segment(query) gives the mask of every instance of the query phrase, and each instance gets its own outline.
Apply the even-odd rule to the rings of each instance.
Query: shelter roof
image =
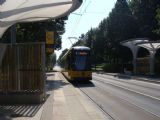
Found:
[[[147,38],[137,38],[135,39],[131,39],[121,42],[121,45],[128,47],[131,49],[135,48],[133,47],[139,47],[135,45],[139,43],[144,43],[145,41],[145,43],[149,41],[149,39]]]
[[[82,2],[82,0],[0,0],[0,37],[2,37],[3,33],[11,26],[16,23],[21,22],[30,22],[43,20],[57,18],[65,16],[77,9],[81,4]]]
[[[160,41],[149,41],[151,42],[139,43],[136,45],[139,46],[145,48],[150,51],[155,51],[160,48]]]

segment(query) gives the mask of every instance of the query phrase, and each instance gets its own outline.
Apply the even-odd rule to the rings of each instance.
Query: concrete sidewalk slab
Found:
[[[63,97],[65,98],[60,98],[66,101],[65,102],[63,101],[64,104],[62,105],[64,106],[63,109],[67,111],[63,112],[66,114],[61,116],[65,116],[66,119],[55,119],[53,120],[65,120],[67,119],[72,120],[106,120],[108,119],[96,105],[92,103],[90,99],[85,96],[78,88],[74,88],[68,81],[66,81],[62,74],[59,74],[58,77],[60,77],[62,84],[65,84],[62,89],[61,96],[63,93]],[[59,114],[59,117],[57,118],[61,118]],[[59,98],[57,97],[55,96],[55,98]],[[55,102],[54,104],[57,102],[53,101]],[[55,106],[54,107],[56,110]],[[57,107],[59,107],[58,105]],[[57,115],[56,113],[55,115]]]

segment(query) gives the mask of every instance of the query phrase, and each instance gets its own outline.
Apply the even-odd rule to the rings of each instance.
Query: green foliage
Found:
[[[54,66],[56,63],[56,54],[54,53],[50,54],[46,54],[46,67],[47,71],[48,71],[52,70]]]
[[[113,72],[111,73],[117,72],[121,72],[121,66],[118,64],[107,64],[107,63],[103,65],[102,69],[106,72]]]
[[[4,34],[2,38],[0,38],[0,43],[10,43],[11,39],[11,36],[10,27]]]
[[[16,31],[17,31],[16,35],[16,39],[17,43],[34,42],[45,42],[46,37],[45,35],[46,31],[54,31],[55,33],[55,41],[56,39],[55,44],[56,42],[55,47],[55,49],[59,50],[60,48],[61,50],[61,38],[60,34],[61,35],[65,32],[64,29],[65,22],[65,18],[59,18],[61,19],[51,20],[36,22],[24,23],[20,23],[16,25]],[[3,36],[3,37],[0,42],[5,42],[10,43],[10,29],[8,29],[6,33]]]
[[[158,75],[160,75],[160,49],[158,49],[155,57],[156,57],[155,64],[155,73]]]
[[[107,32],[105,42],[106,40],[106,46],[105,53],[104,57],[106,62],[111,63],[119,64],[118,63],[123,60],[121,60],[124,54],[120,54],[121,50],[120,42],[121,42],[128,39],[136,37],[136,30],[135,23],[136,25],[135,18],[133,16],[131,11],[126,0],[118,0],[115,5],[115,6],[112,10],[112,11],[109,15],[109,16],[106,20],[107,23],[106,24]]]
[[[158,75],[160,75],[160,68],[159,70],[160,66],[160,59],[157,59],[155,63],[155,73]]]
[[[130,2],[130,6],[132,10],[132,12],[135,18],[136,18],[137,24],[136,23],[137,27],[138,32],[139,30],[138,35],[140,37],[147,37],[153,39],[159,39],[160,36],[156,34],[155,30],[158,28],[156,28],[157,26],[157,22],[155,18],[156,14],[157,7],[158,9],[160,5],[160,0],[131,0]]]
[[[57,61],[60,66],[63,67],[64,67],[64,63],[65,63],[64,59],[62,59],[65,54],[67,53],[68,49],[64,49],[59,57]]]
[[[55,40],[55,44],[54,48],[57,50],[61,49],[61,36],[64,32],[64,26],[65,24],[64,19],[67,19],[65,18],[60,18],[62,19],[51,20],[36,22],[24,23],[20,23],[16,25],[16,42],[19,43],[36,42],[45,42],[46,36],[46,31],[54,31]],[[56,62],[56,55],[54,54],[48,54],[47,52],[46,57],[46,66],[47,70],[51,70],[55,64]],[[3,36],[3,37],[0,41],[1,42],[6,43],[10,43],[11,40],[10,35],[10,27]]]
[[[129,7],[126,1],[127,0],[118,0],[115,5],[115,8],[112,9],[112,11],[109,16],[107,20],[107,36],[110,41],[114,40],[117,44],[118,43],[124,40],[135,37],[135,20]]]
[[[157,23],[158,21],[157,29],[155,31],[159,36],[160,34],[160,8],[159,8],[155,11],[157,12],[156,17]]]

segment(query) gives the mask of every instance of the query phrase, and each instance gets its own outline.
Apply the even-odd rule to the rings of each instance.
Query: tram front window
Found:
[[[75,63],[76,70],[85,70],[86,66],[86,56],[76,56]]]

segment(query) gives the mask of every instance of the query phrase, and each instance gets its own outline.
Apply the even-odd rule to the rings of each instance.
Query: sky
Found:
[[[78,40],[75,38],[80,38],[78,37],[82,35],[80,34],[84,34],[86,33],[92,28],[98,27],[99,23],[105,18],[108,17],[109,14],[113,8],[116,2],[116,0],[83,0],[83,2],[81,6],[77,10],[70,14],[67,21],[66,20],[65,28],[65,32],[62,36],[62,49],[58,51],[56,51],[57,58],[57,60],[59,56],[64,49],[69,48],[73,45],[71,44],[74,43]],[[73,39],[67,39],[70,37],[76,37]]]

